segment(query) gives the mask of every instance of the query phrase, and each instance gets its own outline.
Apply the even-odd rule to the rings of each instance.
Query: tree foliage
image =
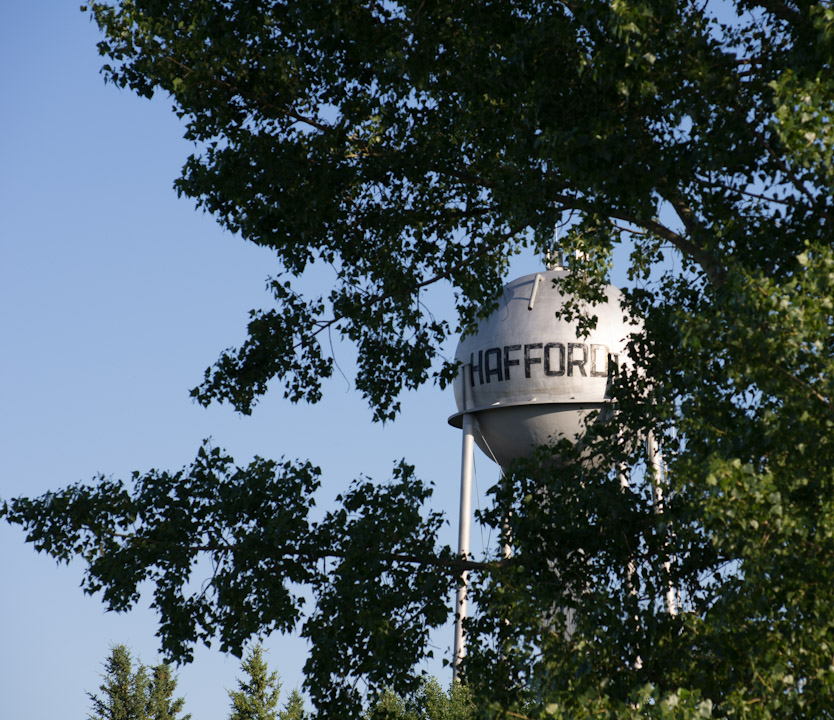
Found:
[[[513,557],[474,562],[437,547],[438,514],[424,509],[430,490],[403,463],[387,487],[359,479],[321,523],[308,519],[319,472],[309,463],[259,460],[242,467],[208,445],[184,471],[137,473],[129,484],[105,479],[3,504],[5,518],[26,528],[28,540],[63,561],[80,555],[89,563],[84,587],[120,611],[136,603],[141,582],[152,581],[165,651],[186,659],[194,642],[217,639],[235,653],[256,633],[298,629],[311,640],[306,686],[317,709],[335,717],[359,716],[363,689],[408,695],[420,686],[413,669],[430,653],[429,632],[448,618],[443,599],[463,568],[471,569],[478,614],[468,625],[471,651],[463,670],[481,716],[830,718],[834,697],[834,601],[830,582],[834,561],[834,348],[832,208],[834,11],[828,5],[785,0],[714,2],[656,0],[311,2],[188,0],[123,0],[89,5],[101,32],[106,78],[143,96],[167,94],[196,147],[175,187],[241,237],[274,250],[273,307],[254,309],[242,347],[224,351],[192,393],[201,404],[223,401],[248,414],[273,380],[291,401],[316,401],[334,365],[323,336],[335,332],[358,348],[356,383],[380,421],[396,417],[399,393],[433,379],[445,384],[457,370],[437,355],[442,342],[491,308],[512,255],[526,248],[546,250],[556,223],[567,254],[580,250],[563,285],[578,301],[567,309],[588,327],[616,246],[630,250],[628,306],[644,320],[631,339],[634,372],[622,372],[615,390],[617,423],[595,428],[584,457],[555,470],[547,451],[520,464],[496,487],[483,519],[513,545]],[[652,473],[642,474],[638,440],[651,431],[664,445],[668,487],[661,516],[654,511]],[[438,318],[423,305],[426,289],[437,283],[454,289],[455,313]],[[332,283],[304,296],[297,281],[314,264],[332,267]],[[216,569],[199,594],[192,594],[195,560],[207,555]],[[670,584],[679,590],[683,613],[668,614],[660,599]],[[313,609],[303,614],[298,587],[314,591]],[[628,488],[610,467],[635,471]]]
[[[238,679],[238,689],[234,691],[229,691],[232,710],[229,720],[277,720],[278,716],[277,709],[281,688],[276,672],[269,672],[261,646],[256,645],[247,654],[241,664],[241,668],[246,674],[245,679]]]
[[[114,645],[105,664],[105,670],[100,688],[101,694],[88,693],[92,703],[90,720],[190,720],[191,714],[181,715],[185,699],[174,697],[177,681],[168,664],[163,663],[150,668],[140,663],[135,670],[129,650],[123,645]]]
[[[461,683],[453,682],[447,693],[443,691],[436,679],[432,678],[426,680],[416,693],[407,697],[403,697],[390,690],[383,693],[368,711],[366,720],[471,720],[476,717],[475,709],[469,689]]]
[[[294,688],[287,699],[283,710],[279,712],[279,716],[280,720],[305,720],[308,716],[305,708],[303,696],[297,688]]]
[[[241,668],[245,674],[245,679],[238,679],[238,690],[229,691],[231,702],[231,712],[228,720],[304,720],[305,714],[303,698],[297,690],[293,690],[288,698],[283,710],[278,709],[281,687],[277,672],[270,672],[264,657],[263,649],[259,643],[250,648],[241,663]]]
[[[152,667],[151,672],[149,694],[147,703],[149,720],[190,720],[191,714],[180,716],[185,702],[184,698],[175,698],[174,694],[177,684],[176,678],[172,673],[170,665],[163,663]]]

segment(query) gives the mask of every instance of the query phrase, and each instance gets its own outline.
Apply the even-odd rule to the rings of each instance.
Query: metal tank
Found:
[[[465,414],[472,414],[478,422],[474,440],[485,454],[504,468],[515,458],[527,456],[534,448],[565,438],[580,443],[589,413],[597,410],[601,419],[610,416],[609,391],[613,374],[627,359],[625,352],[628,336],[634,330],[620,306],[621,292],[609,284],[604,291],[608,301],[589,308],[598,319],[596,328],[586,337],[578,336],[575,325],[555,316],[566,300],[553,281],[567,275],[568,271],[561,269],[526,275],[505,286],[497,309],[479,324],[475,333],[461,339],[455,355],[461,369],[453,385],[458,412],[448,419],[452,426],[461,428]]]

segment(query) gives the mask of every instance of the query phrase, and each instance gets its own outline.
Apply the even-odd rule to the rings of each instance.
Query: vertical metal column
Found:
[[[512,555],[512,538],[510,532],[510,514],[507,514],[504,518],[502,523],[505,536],[505,541],[502,547],[502,557],[505,561],[511,559]],[[500,484],[504,478],[504,468],[499,465],[499,474],[498,483]]]
[[[472,484],[474,465],[474,436],[476,421],[474,415],[467,412],[462,419],[461,487],[460,498],[458,553],[468,559],[470,555]],[[460,585],[456,594],[456,612],[453,667],[453,678],[457,681],[460,665],[466,653],[463,621],[467,615],[468,570],[461,572]],[[472,364],[466,364],[461,367],[463,386],[463,412],[473,408],[472,393]]]
[[[460,506],[458,551],[461,556],[469,559],[470,553],[471,507],[472,483],[474,460],[474,433],[475,417],[468,413],[463,416],[463,427]],[[461,575],[461,584],[457,590],[456,601],[457,616],[455,626],[454,655],[454,678],[457,679],[460,664],[465,656],[465,639],[463,629],[463,622],[467,612],[467,597],[468,571],[464,570]]]
[[[633,556],[629,558],[627,566],[627,583],[628,593],[634,598],[638,595],[634,585],[633,580],[636,570]],[[617,470],[621,491],[624,493],[630,489],[629,469],[625,466],[621,465]],[[637,655],[634,660],[633,664],[633,668],[637,670],[643,668],[641,655]],[[640,626],[640,619],[638,614],[634,614],[633,619],[636,625]]]
[[[646,438],[647,457],[652,489],[652,496],[655,513],[660,516],[663,512],[663,477],[662,456],[656,439],[653,433],[649,432]],[[667,557],[662,565],[669,579],[664,599],[665,607],[669,615],[677,615],[676,593],[671,578],[671,560]]]

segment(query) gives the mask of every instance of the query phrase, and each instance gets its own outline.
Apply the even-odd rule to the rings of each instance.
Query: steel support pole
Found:
[[[502,524],[502,528],[505,540],[502,549],[502,558],[505,560],[509,560],[512,556],[512,538],[510,534],[510,514],[507,514],[504,518]],[[499,466],[498,481],[499,487],[505,476],[503,467]]]
[[[649,472],[651,477],[652,496],[655,513],[659,515],[663,514],[663,467],[661,451],[653,432],[648,432],[646,439],[646,446]],[[671,560],[667,557],[662,565],[669,579],[664,598],[665,608],[670,615],[677,615],[677,606],[675,589],[671,580]],[[665,548],[667,543],[663,542]]]
[[[463,417],[462,429],[463,433],[462,448],[458,553],[465,558],[470,558],[470,539],[472,510],[471,505],[474,458],[474,439],[475,419],[472,414],[467,413]],[[468,571],[464,570],[461,575],[460,584],[456,596],[456,609],[457,615],[455,625],[454,656],[454,678],[457,679],[460,665],[465,655],[465,638],[463,628],[463,621],[467,613],[467,595]]]

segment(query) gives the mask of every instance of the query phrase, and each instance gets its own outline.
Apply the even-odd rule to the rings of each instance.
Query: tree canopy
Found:
[[[389,690],[383,693],[369,710],[367,714],[367,720],[470,720],[475,717],[475,709],[467,686],[454,681],[448,691],[444,692],[435,678],[425,680],[423,685],[412,697],[403,698]]]
[[[105,669],[99,695],[92,693],[88,694],[92,703],[90,720],[190,720],[191,714],[181,715],[185,700],[174,696],[177,680],[168,664],[162,663],[150,668],[140,663],[134,671],[130,651],[123,645],[114,645],[105,663]]]
[[[254,309],[243,345],[224,351],[191,394],[201,403],[226,402],[246,414],[276,382],[290,401],[316,402],[334,365],[327,338],[334,333],[358,348],[356,383],[379,420],[394,420],[401,392],[432,380],[446,384],[458,369],[438,354],[444,339],[467,328],[494,305],[511,256],[525,249],[547,251],[557,224],[562,248],[574,259],[563,287],[578,301],[566,309],[588,328],[616,246],[630,249],[628,308],[643,320],[630,341],[634,371],[623,371],[614,389],[617,421],[597,428],[587,450],[597,462],[567,462],[555,472],[547,451],[518,464],[495,489],[482,518],[513,545],[513,557],[474,562],[439,546],[429,488],[401,463],[386,486],[358,479],[321,522],[309,519],[320,472],[308,460],[241,464],[207,445],[183,471],[138,473],[128,482],[105,479],[3,504],[2,515],[26,528],[28,540],[63,561],[80,555],[89,563],[84,586],[118,611],[133,606],[145,581],[152,581],[163,647],[172,657],[189,658],[193,643],[218,638],[222,648],[239,652],[253,634],[300,630],[311,642],[306,686],[317,709],[334,717],[358,716],[363,690],[410,693],[421,685],[413,669],[431,652],[430,631],[448,619],[447,597],[461,570],[471,569],[478,613],[467,625],[471,651],[463,672],[479,715],[511,717],[831,717],[834,695],[834,482],[834,380],[832,208],[834,10],[828,5],[776,0],[721,2],[600,0],[467,2],[430,1],[287,3],[262,0],[126,0],[91,4],[108,80],[144,96],[167,95],[196,147],[175,187],[240,237],[274,250],[273,307]],[[642,473],[638,441],[650,432],[663,443],[668,487],[662,516],[653,511],[653,473]],[[437,317],[422,302],[434,284],[452,288],[455,311]],[[315,293],[302,293],[299,280],[315,264],[332,268],[332,280]],[[660,598],[671,582],[683,612],[668,614]],[[211,557],[214,573],[194,584],[195,559]],[[628,488],[610,468],[633,470]],[[313,608],[303,609],[303,586],[313,590]]]
[[[238,690],[228,691],[231,702],[231,712],[228,720],[303,720],[304,715],[303,699],[297,689],[293,691],[285,704],[285,710],[278,710],[281,686],[277,672],[270,672],[263,655],[263,648],[259,645],[254,645],[249,650],[240,665],[246,676],[244,679],[238,679]]]

